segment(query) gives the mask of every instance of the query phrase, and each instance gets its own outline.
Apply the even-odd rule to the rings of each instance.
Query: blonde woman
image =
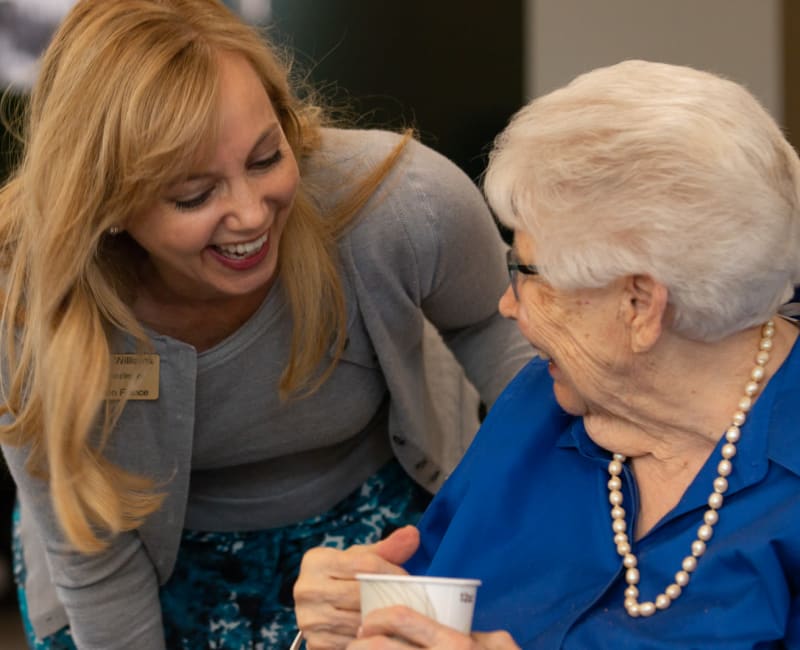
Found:
[[[31,648],[282,647],[295,632],[291,591],[301,555],[310,546],[364,543],[416,518],[461,455],[476,427],[478,395],[489,404],[529,356],[530,347],[495,311],[504,283],[503,244],[477,189],[449,162],[405,135],[324,128],[321,109],[296,99],[283,65],[264,41],[216,0],[82,0],[71,10],[46,53],[31,101],[23,160],[0,196],[0,236],[4,274],[2,448],[17,485],[16,571]]]

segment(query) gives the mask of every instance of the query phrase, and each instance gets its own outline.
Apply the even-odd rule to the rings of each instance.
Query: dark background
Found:
[[[502,130],[511,114],[523,104],[523,2],[519,0],[491,3],[475,0],[407,0],[403,2],[377,2],[373,0],[338,0],[329,3],[316,0],[272,0],[271,38],[290,47],[299,66],[309,73],[309,80],[337,105],[348,102],[363,126],[381,126],[397,129],[406,126],[417,127],[421,140],[452,159],[476,180],[485,167],[485,155],[495,135]]]

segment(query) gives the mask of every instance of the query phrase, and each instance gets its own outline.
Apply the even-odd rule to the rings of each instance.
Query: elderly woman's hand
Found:
[[[423,615],[403,606],[395,606],[372,611],[364,620],[358,634],[358,638],[347,646],[347,650],[405,650],[409,648],[425,648],[429,650],[520,650],[518,646],[507,632],[475,633],[467,635],[442,625]]]
[[[354,576],[359,573],[407,574],[399,565],[411,557],[419,545],[419,532],[412,526],[407,526],[396,531],[384,540],[372,545],[354,546],[344,551],[325,547],[314,548],[307,552],[302,561],[299,575],[294,587],[295,608],[298,626],[302,632],[309,650],[339,650],[345,648],[355,637],[361,621],[359,585]]]

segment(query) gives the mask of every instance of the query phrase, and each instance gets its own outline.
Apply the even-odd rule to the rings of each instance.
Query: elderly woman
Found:
[[[771,118],[748,92],[735,83],[684,67],[633,61],[589,73],[522,109],[498,139],[486,178],[486,193],[499,219],[515,231],[508,263],[511,281],[499,308],[543,354],[520,373],[495,404],[467,455],[432,503],[418,529],[404,528],[379,544],[342,551],[313,550],[307,554],[295,590],[299,623],[312,649],[336,647],[363,648],[690,648],[800,648],[800,450],[797,421],[800,375],[797,325],[778,314],[800,278],[800,161]],[[359,623],[356,571],[402,572],[408,572],[481,578],[473,629],[508,631],[466,637],[401,607],[378,610]]]

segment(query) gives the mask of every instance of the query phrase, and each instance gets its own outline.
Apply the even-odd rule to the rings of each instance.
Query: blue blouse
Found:
[[[589,440],[581,419],[566,415],[555,402],[546,363],[536,359],[527,365],[498,399],[461,464],[438,493],[420,524],[422,546],[406,567],[412,573],[481,578],[474,620],[474,630],[507,629],[522,648],[748,649],[800,648],[800,349],[799,343],[758,399],[743,428],[720,518],[706,550],[682,595],[667,608],[648,618],[630,618],[624,608],[625,575],[614,545],[607,486],[609,454]],[[654,600],[674,578],[699,528],[720,457],[718,447],[673,510],[633,546],[640,563],[640,600]],[[634,477],[626,466],[623,481],[624,505],[631,528],[638,498]]]

